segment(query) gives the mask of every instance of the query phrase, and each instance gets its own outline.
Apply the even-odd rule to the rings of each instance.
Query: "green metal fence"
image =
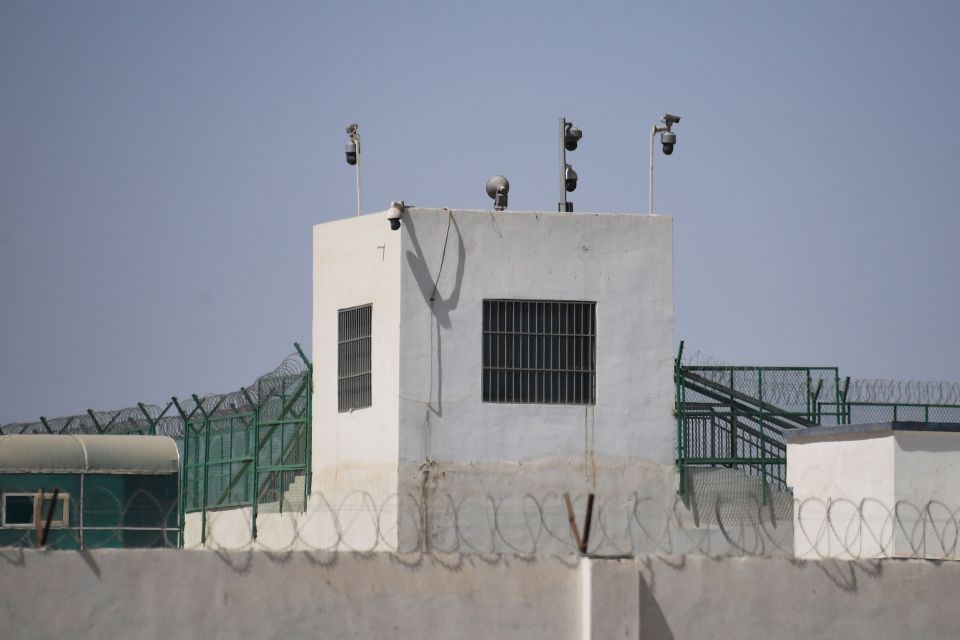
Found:
[[[849,377],[841,378],[837,367],[777,367],[682,364],[683,345],[681,341],[675,365],[677,462],[680,478],[679,495],[687,496],[690,469],[720,467],[737,468],[748,475],[761,477],[764,497],[770,486],[786,490],[786,447],[783,435],[785,431],[810,427],[889,421],[960,422],[960,396],[956,385],[942,384],[897,383],[886,381],[851,381]],[[946,398],[954,403],[916,401]],[[876,398],[892,398],[885,402]]]
[[[849,400],[835,406],[830,406],[831,411],[839,410],[843,413],[844,419],[843,424],[864,424],[895,421],[922,422],[960,423],[960,405],[910,403],[904,402],[890,403],[857,401]]]
[[[48,419],[42,416],[38,422],[5,424],[0,429],[0,434],[121,434],[166,435],[175,439],[181,451],[180,497],[177,512],[180,544],[185,513],[202,512],[217,509],[250,506],[255,513],[304,510],[310,485],[312,366],[299,344],[294,343],[296,353],[290,355],[273,371],[257,379],[252,385],[228,394],[174,398],[164,406],[142,404],[114,411],[89,411],[79,415]],[[206,536],[205,523],[201,535]]]
[[[248,506],[252,508],[252,536],[256,538],[256,517],[258,513],[304,511],[310,486],[312,366],[297,344],[298,354],[305,366],[298,372],[281,371],[278,375],[261,377],[255,384],[227,396],[200,398],[193,395],[191,406],[175,398],[173,402],[183,420],[184,432],[181,478],[182,513],[201,512],[201,542],[205,542],[207,511]]]
[[[688,470],[697,467],[727,467],[739,469],[748,475],[760,476],[765,492],[768,483],[781,488],[785,487],[786,446],[783,439],[784,430],[821,424],[824,419],[835,420],[837,416],[830,414],[824,402],[835,402],[840,393],[839,370],[831,367],[767,367],[681,364],[683,342],[675,366],[677,445],[677,463],[680,474],[680,495],[686,495],[688,488]]]

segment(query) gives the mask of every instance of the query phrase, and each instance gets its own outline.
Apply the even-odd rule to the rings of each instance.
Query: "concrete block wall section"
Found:
[[[825,638],[848,637],[883,639],[960,637],[960,617],[955,615],[954,590],[960,579],[960,563],[915,560],[849,561],[797,561],[765,557],[718,559],[699,556],[645,556],[619,560],[558,557],[393,555],[387,554],[226,552],[158,550],[111,550],[80,552],[0,549],[0,627],[4,638],[297,638],[424,638],[625,639],[664,640],[687,638]]]
[[[46,638],[118,638],[237,639],[350,638],[431,639],[475,637],[573,640],[579,637],[579,599],[576,558],[528,559],[503,556],[479,557],[456,556],[438,557],[295,552],[287,554],[163,550],[70,552],[0,549],[0,635],[6,640]]]
[[[960,482],[960,433],[954,424],[888,422],[801,430],[789,435],[787,447],[787,480],[794,493],[795,556],[802,558],[897,557],[960,558],[957,536],[956,488]]]
[[[640,602],[641,638],[659,640],[687,638],[736,638],[740,640],[779,638],[869,638],[873,640],[901,640],[905,638],[960,638],[960,618],[955,613],[954,594],[960,579],[960,563],[917,560],[846,561],[842,560],[801,561],[782,558],[711,558],[700,556],[672,557],[648,557],[635,559],[640,579]]]

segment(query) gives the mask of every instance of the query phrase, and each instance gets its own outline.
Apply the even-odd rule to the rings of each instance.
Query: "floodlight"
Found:
[[[494,200],[494,209],[498,211],[505,210],[508,204],[509,182],[505,176],[497,175],[490,178],[486,184],[486,192],[488,196]]]

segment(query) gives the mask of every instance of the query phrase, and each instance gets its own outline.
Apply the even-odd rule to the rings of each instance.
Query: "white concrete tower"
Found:
[[[497,495],[524,493],[642,490],[663,497],[674,492],[672,223],[670,218],[654,215],[455,210],[409,208],[403,214],[400,230],[392,231],[384,212],[314,226],[313,278],[313,491],[336,503],[354,492],[365,492],[372,501],[442,510],[439,496],[475,492]]]

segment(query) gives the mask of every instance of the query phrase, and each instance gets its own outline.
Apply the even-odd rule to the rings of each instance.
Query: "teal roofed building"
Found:
[[[0,437],[0,546],[43,546],[60,549],[119,547],[177,547],[179,532],[179,455],[175,440],[164,436],[71,435],[9,435]]]

